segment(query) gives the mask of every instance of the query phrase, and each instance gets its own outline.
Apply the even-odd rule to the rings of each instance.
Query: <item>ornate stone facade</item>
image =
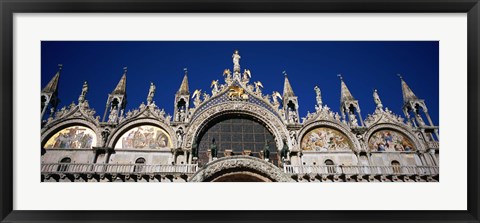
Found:
[[[252,72],[246,69],[241,72],[239,51],[233,53],[233,73],[227,68],[223,73],[224,81],[212,80],[210,91],[197,89],[191,96],[188,86],[187,70],[178,92],[175,94],[174,115],[170,116],[156,106],[153,100],[156,86],[151,82],[146,103],[131,111],[125,111],[126,97],[126,68],[119,83],[109,96],[103,118],[96,116],[87,99],[88,83],[84,83],[77,103],[57,110],[56,92],[60,69],[42,92],[42,97],[55,97],[55,100],[44,100],[42,107],[41,143],[42,147],[42,181],[59,182],[199,182],[207,181],[224,182],[232,181],[277,182],[383,182],[439,181],[439,158],[438,127],[432,124],[424,101],[417,97],[402,78],[401,83],[404,99],[405,119],[384,108],[376,89],[373,93],[373,100],[377,107],[374,113],[363,119],[360,113],[360,103],[353,97],[342,77],[340,84],[342,93],[340,114],[331,110],[322,100],[320,88],[316,86],[313,90],[316,98],[315,112],[309,113],[304,117],[298,117],[298,101],[286,74],[283,95],[276,91],[270,95],[262,93],[263,84],[259,81],[251,82]],[[211,146],[202,150],[198,145],[201,139],[218,120],[230,120],[240,116],[259,125],[223,126],[217,128],[226,128],[225,133],[215,133]],[[226,144],[232,149],[221,149]],[[423,121],[422,116],[426,117],[429,122]]]

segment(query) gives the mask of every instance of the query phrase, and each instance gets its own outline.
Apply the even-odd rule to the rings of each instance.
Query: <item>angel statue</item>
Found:
[[[212,91],[212,95],[216,95],[219,91],[218,84],[218,80],[213,80],[211,84],[211,88],[213,88]]]
[[[200,95],[201,97],[201,90],[197,89],[198,90],[195,90],[192,96],[192,99],[194,99],[194,105],[197,107],[201,102]]]
[[[225,81],[227,82],[231,80],[232,78],[232,71],[231,73],[230,69],[226,69],[224,70],[223,71],[223,76],[225,76]]]
[[[250,79],[251,78],[251,74],[250,70],[246,69],[245,68],[243,75],[243,80],[246,81]]]
[[[261,88],[263,88],[263,86],[261,82],[259,81],[255,82],[254,81],[255,89],[255,93],[261,93]]]
[[[277,98],[279,98],[281,101],[282,99],[282,98],[279,92],[275,91],[272,93],[273,104],[275,105],[280,103],[278,102]]]

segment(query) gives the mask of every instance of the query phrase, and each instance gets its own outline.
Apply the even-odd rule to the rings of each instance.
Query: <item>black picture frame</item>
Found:
[[[140,222],[144,221],[175,222],[303,222],[311,221],[320,222],[349,222],[360,221],[364,222],[381,221],[414,222],[479,222],[479,151],[478,117],[479,111],[479,40],[479,24],[480,5],[478,0],[382,0],[304,0],[300,1],[290,0],[235,0],[231,1],[211,0],[145,0],[141,1],[129,0],[92,0],[88,1],[48,0],[0,0],[1,16],[1,47],[2,51],[0,65],[2,72],[0,79],[1,86],[0,93],[1,102],[0,137],[1,174],[0,181],[0,213],[2,222],[74,222]],[[422,12],[433,13],[467,13],[468,27],[468,190],[467,211],[252,211],[59,211],[25,211],[13,210],[13,130],[13,97],[13,13],[84,13],[156,13],[160,12],[191,13],[226,13],[298,13],[317,12],[340,13],[418,13]]]

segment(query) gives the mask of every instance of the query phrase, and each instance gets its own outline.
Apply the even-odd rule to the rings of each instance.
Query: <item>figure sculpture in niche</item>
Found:
[[[177,141],[178,139],[177,146],[179,148],[181,148],[183,141],[183,129],[181,128],[179,128],[176,133],[177,135]]]
[[[264,148],[263,152],[263,156],[266,161],[269,161],[270,150],[269,149],[269,140],[267,140],[266,139]]]
[[[106,147],[108,138],[110,134],[110,130],[107,128],[106,128],[102,131],[101,135],[102,135],[103,144],[102,147]]]
[[[213,138],[212,141],[211,146],[210,144],[211,155],[214,160],[215,158],[216,160],[218,151],[217,146],[215,140],[215,138]]]
[[[197,141],[198,140],[194,139],[194,143],[192,144],[192,148],[191,153],[192,151],[192,156],[193,158],[197,158],[198,156],[198,146]]]
[[[283,140],[283,147],[281,151],[281,157],[283,161],[287,160],[288,158],[289,148],[287,144],[286,140]]]

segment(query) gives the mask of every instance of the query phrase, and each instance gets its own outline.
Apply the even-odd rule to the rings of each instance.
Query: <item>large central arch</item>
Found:
[[[275,141],[275,137],[270,130],[266,127],[264,123],[251,116],[247,116],[238,114],[234,115],[229,115],[225,114],[209,121],[200,131],[196,140],[197,148],[197,163],[201,165],[208,163],[210,155],[210,147],[214,139],[218,149],[218,157],[228,156],[232,155],[249,154],[256,157],[263,157],[263,151],[267,142],[270,150],[269,161],[278,166],[278,151]]]
[[[188,181],[191,182],[289,182],[293,180],[279,168],[274,166],[274,165],[258,158],[247,156],[233,156],[231,157],[224,157],[209,163],[193,175]]]
[[[203,128],[205,128],[209,122],[218,118],[221,116],[230,115],[241,115],[247,117],[249,116],[264,124],[267,128],[274,136],[277,149],[281,149],[283,146],[283,139],[289,141],[288,132],[281,119],[275,114],[265,108],[252,103],[239,101],[231,101],[219,104],[218,104],[211,107],[204,111],[193,119],[187,131],[185,140],[187,149],[191,149],[192,145],[199,135]]]

